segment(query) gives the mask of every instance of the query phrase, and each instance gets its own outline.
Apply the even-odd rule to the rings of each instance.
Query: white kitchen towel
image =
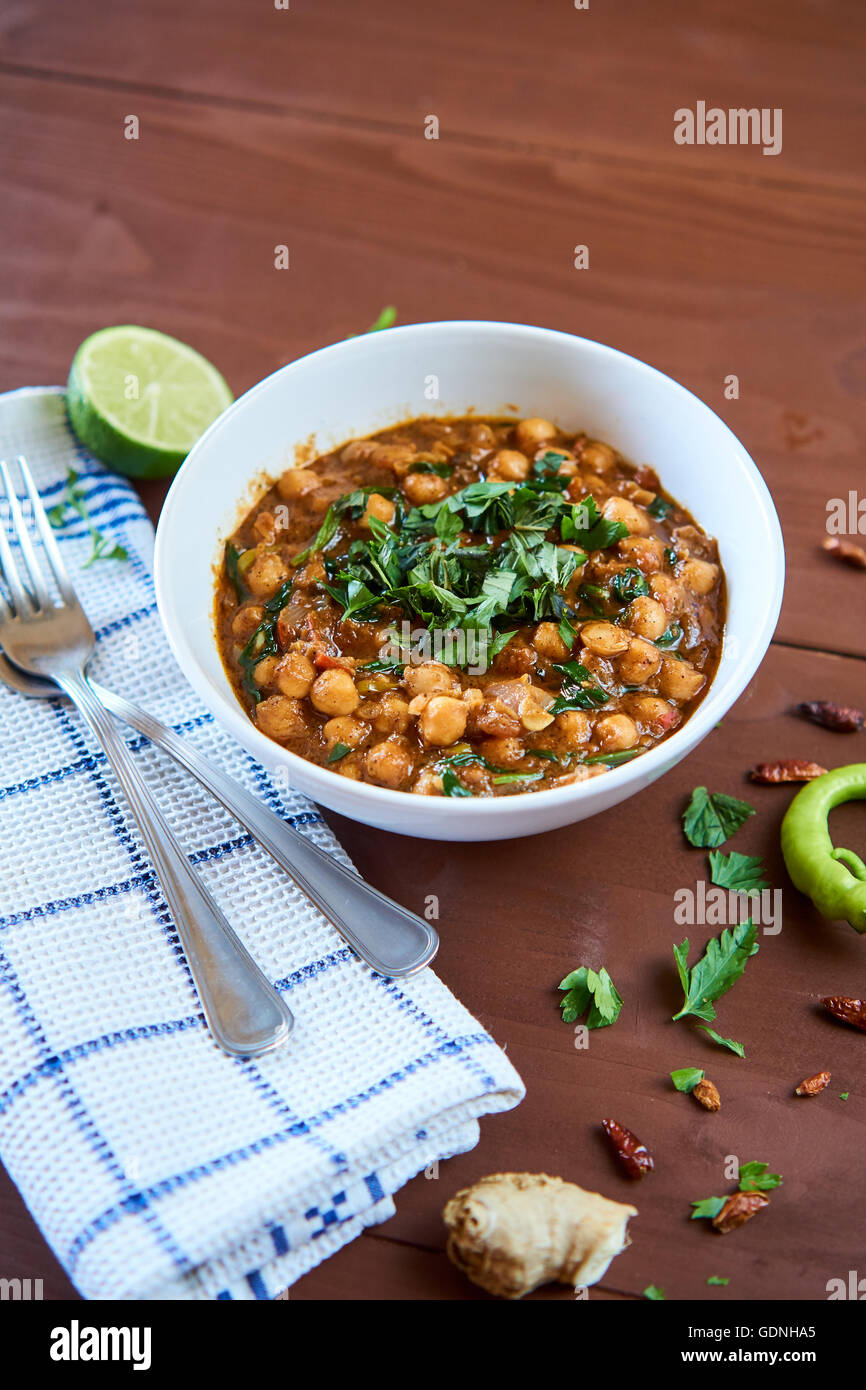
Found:
[[[422,1168],[477,1143],[479,1116],[515,1106],[524,1094],[520,1079],[494,1041],[429,969],[406,983],[381,978],[360,962],[326,920],[227,814],[146,740],[130,734],[128,742],[188,854],[260,965],[291,1005],[296,1025],[287,1046],[257,1061],[230,1059],[210,1039],[166,903],[111,770],[75,711],[61,700],[28,700],[0,689],[0,1155],[46,1237],[82,1295],[91,1298],[271,1298],[362,1230],[394,1214],[393,1193]],[[175,664],[161,630],[151,577],[152,528],[132,487],[91,460],[69,433],[61,391],[35,388],[0,397],[0,456],[26,455],[48,507],[61,502],[68,469],[76,470],[93,526],[128,552],[128,560],[89,559],[93,541],[85,521],[74,515],[58,533],[66,563],[99,640],[91,670],[100,681],[144,706],[320,845],[349,862],[314,805],[278,782],[214,724]],[[190,536],[205,565],[211,562],[213,537]]]

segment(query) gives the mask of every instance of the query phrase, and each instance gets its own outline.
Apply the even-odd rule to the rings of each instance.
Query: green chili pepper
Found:
[[[851,850],[835,847],[829,834],[828,815],[833,808],[851,799],[866,799],[866,763],[858,763],[833,769],[804,786],[793,799],[784,818],[781,829],[781,847],[788,872],[797,889],[807,894],[822,915],[833,920],[845,920],[859,932],[866,932],[866,864]]]

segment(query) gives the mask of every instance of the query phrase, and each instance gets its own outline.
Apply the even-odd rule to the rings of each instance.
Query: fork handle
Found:
[[[213,1037],[225,1052],[238,1057],[256,1057],[280,1045],[288,1037],[293,1021],[287,1006],[250,956],[209,893],[200,882],[145,783],[113,720],[79,669],[53,677],[75,704],[100,743],[117,777],[144,840],[175,923]]]
[[[207,761],[171,729],[123,697],[93,682],[91,687],[108,710],[151,740],[201,783],[295,881],[363,960],[379,973],[392,977],[406,977],[424,969],[435,956],[440,942],[433,926],[374,888],[318,846]]]

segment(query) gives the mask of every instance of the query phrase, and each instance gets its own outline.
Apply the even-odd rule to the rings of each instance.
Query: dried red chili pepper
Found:
[[[760,1192],[737,1192],[728,1197],[723,1207],[712,1221],[712,1226],[723,1235],[743,1225],[761,1209],[769,1204],[769,1199]]]
[[[854,543],[840,539],[838,536],[827,536],[822,543],[822,549],[842,562],[859,569],[866,569],[866,550]]]
[[[758,764],[750,770],[749,776],[752,781],[765,784],[774,784],[810,781],[825,774],[827,769],[814,762],[803,759],[795,758],[782,760],[772,763]]]
[[[641,1179],[654,1169],[654,1162],[645,1145],[629,1130],[610,1118],[602,1120],[602,1127],[616,1154],[626,1174],[633,1179]]]
[[[829,1012],[842,1021],[859,1030],[866,1032],[866,1000],[842,996],[830,996],[821,998],[821,1003]]]
[[[862,728],[864,721],[864,714],[858,709],[826,701],[801,702],[798,709],[805,717],[822,726],[834,731],[845,732],[855,732]]]
[[[827,1087],[831,1079],[831,1073],[827,1071],[822,1071],[800,1082],[795,1089],[795,1095],[801,1097],[810,1097],[818,1094]]]

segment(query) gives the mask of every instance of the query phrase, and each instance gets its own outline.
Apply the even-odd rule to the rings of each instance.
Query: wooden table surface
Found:
[[[754,682],[717,730],[665,780],[596,819],[524,842],[472,846],[405,840],[328,816],[363,875],[417,911],[430,892],[441,899],[439,974],[507,1050],[528,1088],[517,1110],[483,1121],[479,1147],[402,1190],[395,1219],[368,1233],[295,1285],[291,1299],[460,1299],[484,1297],[452,1269],[443,1252],[442,1203],[459,1186],[493,1170],[549,1171],[639,1206],[632,1242],[591,1297],[637,1297],[653,1282],[674,1299],[825,1299],[827,1279],[866,1271],[863,1151],[866,1138],[866,1039],[820,1015],[819,995],[866,993],[866,946],[847,925],[823,923],[787,881],[777,845],[786,788],[750,788],[744,773],[757,759],[803,756],[831,765],[866,760],[866,733],[834,736],[790,713],[802,698],[864,703],[866,575],[821,555],[828,499],[866,496],[863,457],[866,392],[863,241],[864,164],[863,9],[858,0],[654,0],[574,7],[570,0],[295,1],[285,10],[262,0],[150,0],[134,7],[105,0],[18,0],[0,13],[0,217],[2,225],[0,388],[63,381],[79,340],[109,322],[143,322],[188,340],[219,364],[237,394],[297,355],[362,329],[390,302],[403,322],[467,316],[539,323],[608,342],[670,373],[722,415],[752,453],[772,490],[785,532],[789,581],[776,637]],[[697,784],[748,797],[759,811],[733,842],[740,852],[762,854],[784,901],[784,921],[718,1008],[722,1031],[746,1042],[744,1062],[670,1017],[676,1007],[674,892],[705,876],[705,857],[685,844],[677,818]],[[724,1239],[688,1219],[690,1200],[722,1191],[725,1156],[766,1161],[786,1178],[767,1213]],[[674,144],[674,111],[696,104],[783,109],[783,149]],[[579,1052],[557,1012],[557,981],[579,962],[607,965],[626,1001],[620,1021]],[[75,1295],[8,1180],[0,1183],[0,1276],[43,1277],[46,1298]],[[636,1191],[616,1172],[597,1125],[609,1113],[634,1129],[656,1154],[656,1173]],[[705,1066],[724,1096],[718,1116],[672,1090],[667,1073],[681,1065]],[[863,847],[863,810],[847,807],[832,819],[835,841]],[[834,1079],[819,1100],[794,1100],[792,1086],[825,1067]],[[275,245],[289,245],[291,270],[274,270]],[[574,269],[574,246],[589,247],[589,269]],[[124,138],[128,116],[138,116],[139,139]],[[144,489],[155,517],[164,489]],[[439,119],[439,140],[424,138],[429,116]],[[740,397],[725,399],[725,379],[734,374]],[[711,927],[690,931],[702,947]]]

